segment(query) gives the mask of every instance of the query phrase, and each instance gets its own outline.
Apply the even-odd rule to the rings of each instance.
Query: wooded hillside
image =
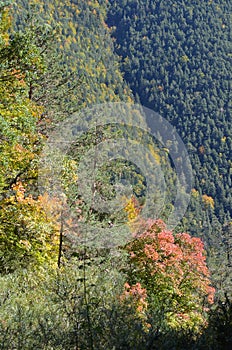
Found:
[[[26,350],[39,349],[50,350],[139,349],[180,349],[230,349],[232,320],[231,277],[231,108],[230,104],[231,74],[231,20],[231,5],[229,1],[200,3],[179,1],[169,3],[159,0],[86,1],[78,0],[61,3],[56,0],[0,1],[0,350]],[[177,130],[185,144],[191,159],[195,181],[188,210],[173,231],[167,224],[169,216],[175,206],[175,195],[180,190],[182,205],[187,201],[184,186],[178,184],[175,164],[170,149],[151,136],[141,109],[133,104],[137,99],[173,124],[172,135]],[[115,160],[114,151],[120,143],[123,147],[122,157]],[[120,201],[120,211],[112,204],[117,195]],[[80,119],[72,128],[73,116]],[[61,142],[69,142],[68,152]],[[112,112],[102,119],[107,108]],[[97,207],[99,197],[104,205]],[[99,119],[103,124],[90,124]],[[80,135],[77,126],[85,131]],[[183,160],[179,159],[179,167],[183,166]],[[85,165],[85,171],[78,170]],[[145,212],[147,198],[149,205]]]

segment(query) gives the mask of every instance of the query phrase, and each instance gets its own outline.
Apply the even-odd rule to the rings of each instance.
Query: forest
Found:
[[[0,350],[91,350],[98,349],[121,350],[228,350],[232,348],[232,204],[231,186],[232,162],[231,106],[232,20],[232,3],[228,0],[201,1],[127,0],[69,0],[64,3],[57,0],[0,1]],[[154,123],[159,130],[152,134]]]

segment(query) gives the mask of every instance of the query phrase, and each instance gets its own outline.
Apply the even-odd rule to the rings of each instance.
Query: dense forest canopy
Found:
[[[107,22],[112,29],[112,34],[115,39],[115,50],[122,60],[121,66],[124,76],[135,96],[142,104],[151,108],[171,122],[176,128],[186,145],[193,169],[194,180],[192,201],[183,221],[185,229],[190,230],[193,235],[200,235],[207,244],[209,249],[214,256],[218,255],[217,264],[224,267],[219,271],[222,273],[227,259],[223,252],[231,248],[231,233],[227,230],[231,223],[231,152],[232,148],[231,139],[231,65],[232,61],[231,26],[231,1],[194,1],[190,3],[182,0],[168,2],[162,1],[115,1],[111,0],[109,8]],[[219,254],[215,252],[215,247],[224,246]]]
[[[122,67],[125,78],[134,93],[138,97],[142,104],[155,110],[169,120],[176,127],[187,146],[194,168],[195,188],[202,193],[210,196],[214,199],[216,215],[222,223],[231,219],[231,148],[231,65],[232,61],[231,26],[231,1],[194,1],[190,3],[182,0],[169,3],[162,1],[143,1],[110,1],[110,5],[107,23],[115,29],[113,33],[116,40],[115,47],[117,52],[122,58]]]
[[[0,1],[0,287],[0,349],[8,350],[55,349],[129,349],[133,350],[156,349],[230,349],[232,342],[231,249],[232,243],[231,199],[231,4],[228,0],[200,2],[149,0],[78,0],[61,3],[56,0]],[[183,140],[190,156],[195,181],[188,210],[175,230],[171,230],[166,223],[173,208],[175,195],[178,190],[175,165],[168,148],[162,147],[146,130],[147,125],[133,101],[139,101],[168,120]],[[131,191],[121,196],[122,210],[109,213],[98,211],[85,197],[79,194],[78,170],[84,155],[106,141],[122,142],[123,137],[128,141],[129,137],[140,146],[129,162],[121,159],[103,165],[97,174],[87,167],[83,180],[84,187],[92,176],[95,182],[90,194],[98,192],[106,203],[116,196],[113,185],[120,179],[131,184]],[[49,171],[57,171],[62,197],[53,192],[42,191],[40,186],[54,180],[41,164],[46,148],[63,125],[69,133],[70,116],[80,116],[80,124],[91,121],[91,113],[98,113],[104,103],[110,108],[116,103],[115,111],[124,113],[120,127],[109,123],[109,113],[107,123],[91,129],[77,139],[74,132],[72,146],[62,159],[62,164],[50,157],[48,163]],[[153,187],[155,201],[150,203],[159,206],[164,196],[166,200],[158,218],[143,215],[148,187],[145,176],[133,160],[137,158],[144,161],[144,168],[155,172]],[[127,240],[121,239],[118,245],[86,245],[86,236],[104,231],[106,242],[114,234],[120,238],[126,233]],[[125,160],[131,155],[127,144],[124,148]],[[167,184],[164,194],[159,187],[163,180]],[[60,147],[53,146],[59,156]]]

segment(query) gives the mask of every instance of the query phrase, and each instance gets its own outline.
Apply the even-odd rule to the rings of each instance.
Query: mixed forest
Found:
[[[230,0],[201,1],[127,0],[69,0],[64,3],[57,0],[0,1],[0,349],[89,350],[97,349],[166,350],[178,349],[229,350],[232,346],[232,196],[231,192],[232,154],[231,114],[232,5]],[[90,129],[75,141],[65,155],[59,174],[59,180],[62,185],[62,195],[47,191],[45,185],[53,183],[41,161],[50,138],[60,125],[69,125],[71,116],[91,113],[92,106],[106,104],[121,106],[141,104],[157,113],[168,121],[184,142],[191,162],[193,177],[190,202],[184,216],[175,228],[171,229],[167,223],[176,189],[175,168],[169,158],[167,149],[162,148],[148,135],[143,134],[139,128],[131,132],[131,126],[140,115],[131,108],[125,111],[129,123],[118,126],[108,121],[105,125]],[[132,135],[142,146],[136,156],[146,160],[146,168],[155,163],[167,182],[166,202],[159,217],[142,216],[146,200],[146,180],[141,172],[132,161],[119,160],[101,167],[97,173],[86,172],[83,182],[94,176],[93,198],[98,193],[107,202],[115,196],[114,183],[122,178],[132,184],[132,192],[121,195],[122,206],[120,211],[106,212],[98,211],[87,197],[79,194],[77,170],[85,154],[105,140],[120,139]],[[105,237],[129,235],[129,239],[115,246],[85,244],[88,233],[84,227],[97,234],[104,232]],[[158,169],[154,181],[154,187],[160,187]],[[51,159],[50,169],[57,170],[56,159]],[[156,192],[156,206],[162,199],[162,193]]]

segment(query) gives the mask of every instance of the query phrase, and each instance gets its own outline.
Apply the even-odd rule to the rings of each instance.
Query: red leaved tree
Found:
[[[206,260],[203,242],[198,238],[192,237],[186,233],[175,234],[166,228],[166,226],[162,220],[148,220],[145,225],[142,233],[139,233],[135,239],[126,245],[126,249],[129,254],[130,267],[128,271],[128,282],[125,287],[124,298],[129,298],[133,299],[133,292],[136,286],[143,288],[143,303],[139,306],[144,305],[143,311],[146,313],[149,326],[160,331],[186,329],[199,332],[207,323],[207,312],[209,304],[213,303],[214,294],[215,290],[210,285],[209,271],[206,264]],[[138,306],[138,297],[134,304]]]

